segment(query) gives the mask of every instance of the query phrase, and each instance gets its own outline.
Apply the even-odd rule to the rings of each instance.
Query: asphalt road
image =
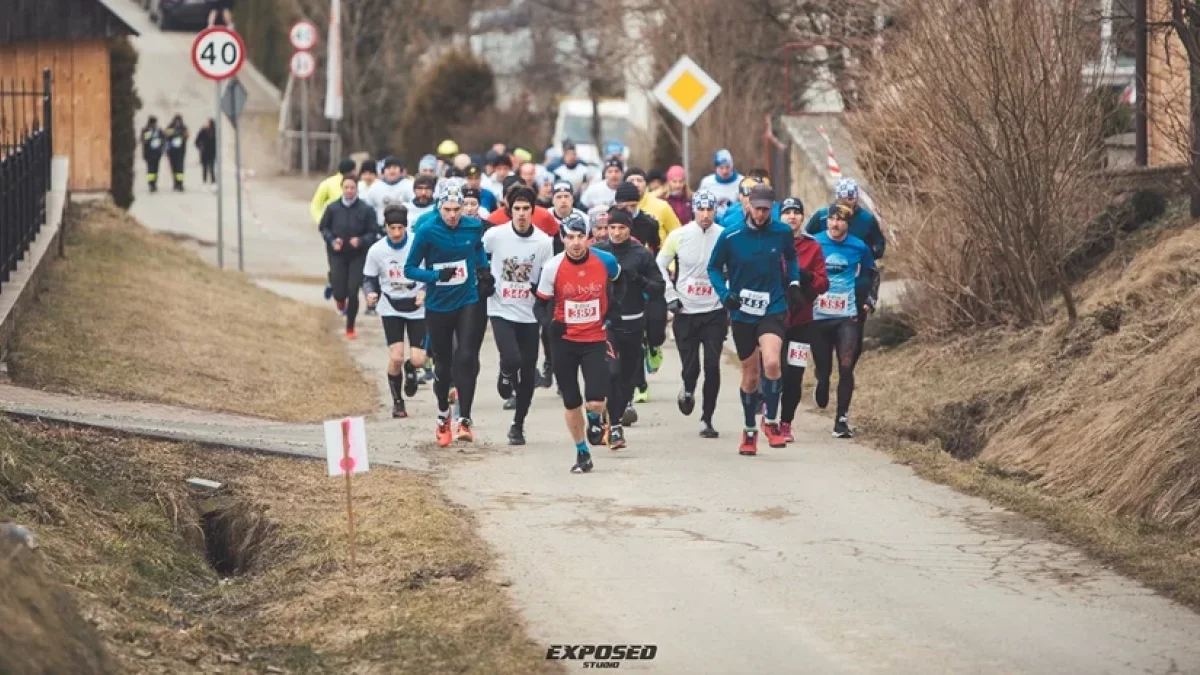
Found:
[[[656,644],[655,661],[622,663],[621,669],[666,673],[886,672],[937,673],[1200,673],[1200,617],[1099,565],[1072,548],[1050,542],[1036,524],[986,503],[920,479],[882,453],[829,435],[833,420],[803,404],[794,445],[748,458],[736,454],[739,408],[736,371],[728,366],[716,421],[721,440],[701,440],[695,418],[683,418],[674,406],[679,364],[672,349],[661,372],[651,377],[652,401],[640,408],[642,421],[627,431],[631,448],[618,454],[598,449],[593,474],[569,475],[573,451],[562,420],[561,403],[552,391],[539,390],[528,425],[529,445],[514,450],[503,444],[509,420],[494,391],[496,352],[487,339],[475,415],[479,441],[471,448],[436,449],[432,444],[434,405],[427,387],[411,405],[412,420],[371,422],[388,429],[389,453],[412,453],[432,462],[450,496],[476,513],[480,533],[499,554],[499,569],[539,644]],[[268,178],[262,172],[251,183],[254,225],[246,229],[247,268],[272,288],[307,302],[320,303],[319,286],[279,281],[280,277],[324,275],[322,246],[307,213],[305,187],[295,181]],[[143,57],[137,87],[161,119],[180,109],[195,129],[210,115],[212,85],[192,73],[187,54],[188,35],[160,35],[129,0],[116,3],[145,35],[136,41]],[[192,188],[187,194],[140,195],[134,213],[149,227],[200,239],[214,229],[215,197]],[[384,345],[376,320],[366,317],[352,352],[383,388]],[[202,256],[214,260],[212,247],[197,246]]]

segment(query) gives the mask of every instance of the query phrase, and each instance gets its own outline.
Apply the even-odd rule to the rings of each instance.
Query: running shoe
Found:
[[[829,389],[830,385],[828,381],[818,381],[814,389],[814,401],[817,407],[823,410],[827,408],[829,400]]]
[[[677,399],[679,409],[683,415],[688,416],[693,412],[695,405],[695,398],[693,393],[685,391],[681,391]]]
[[[537,382],[537,387],[542,388],[549,388],[553,383],[553,374],[549,363],[544,363]]]
[[[472,430],[472,421],[468,418],[461,418],[458,423],[456,436],[457,440],[467,442],[473,442],[474,438]]]
[[[515,410],[517,401],[515,395],[506,399],[503,405],[503,410]]]
[[[780,430],[787,442],[794,442],[794,437],[792,433],[792,428],[790,422],[782,422],[780,425]]]
[[[404,391],[405,396],[411,398],[415,396],[418,390],[419,380],[417,376],[417,370],[410,361],[405,361],[403,365],[405,378]]]
[[[649,402],[649,389],[647,385],[645,388],[635,388],[632,403],[645,403]]]
[[[395,399],[393,406],[392,417],[396,419],[402,419],[408,417],[403,399]]]
[[[525,445],[526,442],[522,425],[515,424],[511,425],[507,435],[508,445],[517,446]]]
[[[618,425],[610,428],[609,432],[608,443],[609,449],[615,451],[621,449],[625,449],[627,445],[623,435],[622,426]]]
[[[498,374],[497,388],[500,398],[505,399],[510,399],[513,395],[513,383],[511,378],[503,373]]]
[[[841,438],[846,439],[853,438],[853,433],[848,424],[848,417],[844,415],[837,418],[833,431],[833,436],[836,438]]]
[[[779,423],[775,422],[764,422],[763,429],[768,441],[769,447],[774,448],[782,448],[787,446],[787,439],[782,433]]]
[[[702,428],[699,434],[702,438],[711,439],[715,439],[719,437],[719,433],[715,430],[709,421],[704,421]]]
[[[436,434],[437,444],[441,447],[447,447],[452,443],[451,423],[449,417],[439,417],[437,421]]]
[[[343,299],[344,300],[339,300],[335,301],[336,308],[339,312],[344,314],[346,310],[347,306],[347,301]]]
[[[433,381],[435,377],[434,367],[431,359],[429,365],[425,366],[423,371],[423,375],[421,379],[422,383],[429,383]]]
[[[585,473],[590,472],[593,468],[593,464],[590,452],[577,452],[577,460],[571,469],[571,473]]]
[[[631,426],[638,421],[638,413],[631,403],[622,414],[620,422],[622,426]]]
[[[745,456],[752,456],[757,454],[758,431],[754,430],[744,430],[740,447],[739,448],[739,454]]]
[[[586,434],[589,444],[595,446],[604,445],[606,433],[605,425],[601,416],[588,413],[586,415]]]
[[[663,351],[661,347],[649,347],[646,351],[646,369],[649,374],[655,374],[660,368],[663,361]]]
[[[356,339],[357,335],[355,328],[347,328],[345,331],[345,337],[348,339]]]
[[[331,300],[333,296],[333,290],[331,284],[326,284],[324,288],[323,296],[326,301]]]

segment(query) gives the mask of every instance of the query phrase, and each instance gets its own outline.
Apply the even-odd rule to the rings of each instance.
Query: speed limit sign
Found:
[[[240,35],[222,26],[213,26],[199,33],[194,40],[192,48],[192,58],[194,66],[201,75],[209,79],[221,81],[234,76],[241,68],[245,59],[245,45]]]
[[[290,68],[291,72],[296,78],[303,79],[309,78],[314,74],[316,67],[316,63],[315,59],[311,53],[307,51],[297,51],[293,55],[290,61]]]
[[[314,24],[306,20],[301,20],[294,24],[289,31],[289,37],[291,45],[295,50],[302,51],[306,51],[312,49],[315,45],[317,41],[317,30]]]

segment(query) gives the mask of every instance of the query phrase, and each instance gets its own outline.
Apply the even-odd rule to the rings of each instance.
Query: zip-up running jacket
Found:
[[[722,307],[720,299],[715,292],[709,279],[708,265],[713,249],[724,228],[714,223],[706,231],[693,221],[669,234],[657,256],[656,261],[665,282],[665,299],[667,303],[680,300],[683,314],[699,314],[715,311]],[[676,267],[676,282],[670,282],[669,265],[674,260]]]
[[[610,240],[597,244],[592,248],[611,254],[624,272],[622,276],[623,283],[616,294],[617,313],[624,321],[635,321],[643,317],[647,299],[661,299],[664,289],[664,283],[657,267],[653,254],[631,238],[617,245]],[[633,285],[635,275],[637,278],[638,286]]]
[[[425,308],[431,312],[451,312],[477,302],[479,298],[476,270],[489,266],[482,242],[483,229],[479,219],[464,215],[455,228],[448,227],[439,214],[433,221],[411,234],[413,242],[404,270],[405,278],[426,283]],[[439,271],[447,267],[455,268],[455,274],[449,281],[439,281]]]
[[[790,282],[799,282],[799,270],[791,228],[779,221],[773,220],[761,228],[747,223],[740,227],[725,229],[715,243],[708,267],[709,281],[723,304],[730,293],[735,293],[742,301],[741,309],[731,312],[731,320],[754,324],[765,316],[785,313],[787,309],[786,289]]]
[[[830,283],[827,274],[822,246],[810,235],[800,232],[793,240],[799,267],[810,272],[813,278],[811,284],[805,287],[804,300],[799,306],[789,308],[787,319],[788,328],[803,325],[813,321],[813,306],[815,299],[828,291]]]

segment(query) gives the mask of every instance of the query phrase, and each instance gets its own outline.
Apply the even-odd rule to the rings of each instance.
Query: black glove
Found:
[[[491,273],[489,268],[479,268],[476,272],[478,287],[478,291],[481,298],[490,298],[495,292],[495,280]]]
[[[567,326],[565,323],[557,321],[551,321],[550,326],[550,335],[557,339],[563,339],[567,330]]]
[[[786,292],[788,305],[793,308],[802,306],[804,302],[804,293],[801,284],[797,283],[791,283],[787,288]]]
[[[727,309],[731,312],[739,310],[742,304],[740,297],[739,296],[729,292],[723,303],[726,309]]]
[[[682,309],[682,304],[680,300],[674,299],[667,303],[667,310],[673,314],[679,313]]]
[[[802,267],[799,270],[799,279],[801,287],[810,287],[814,280],[814,274],[809,270]]]
[[[439,272],[439,281],[446,282],[452,279],[455,273],[455,267],[444,267]]]

